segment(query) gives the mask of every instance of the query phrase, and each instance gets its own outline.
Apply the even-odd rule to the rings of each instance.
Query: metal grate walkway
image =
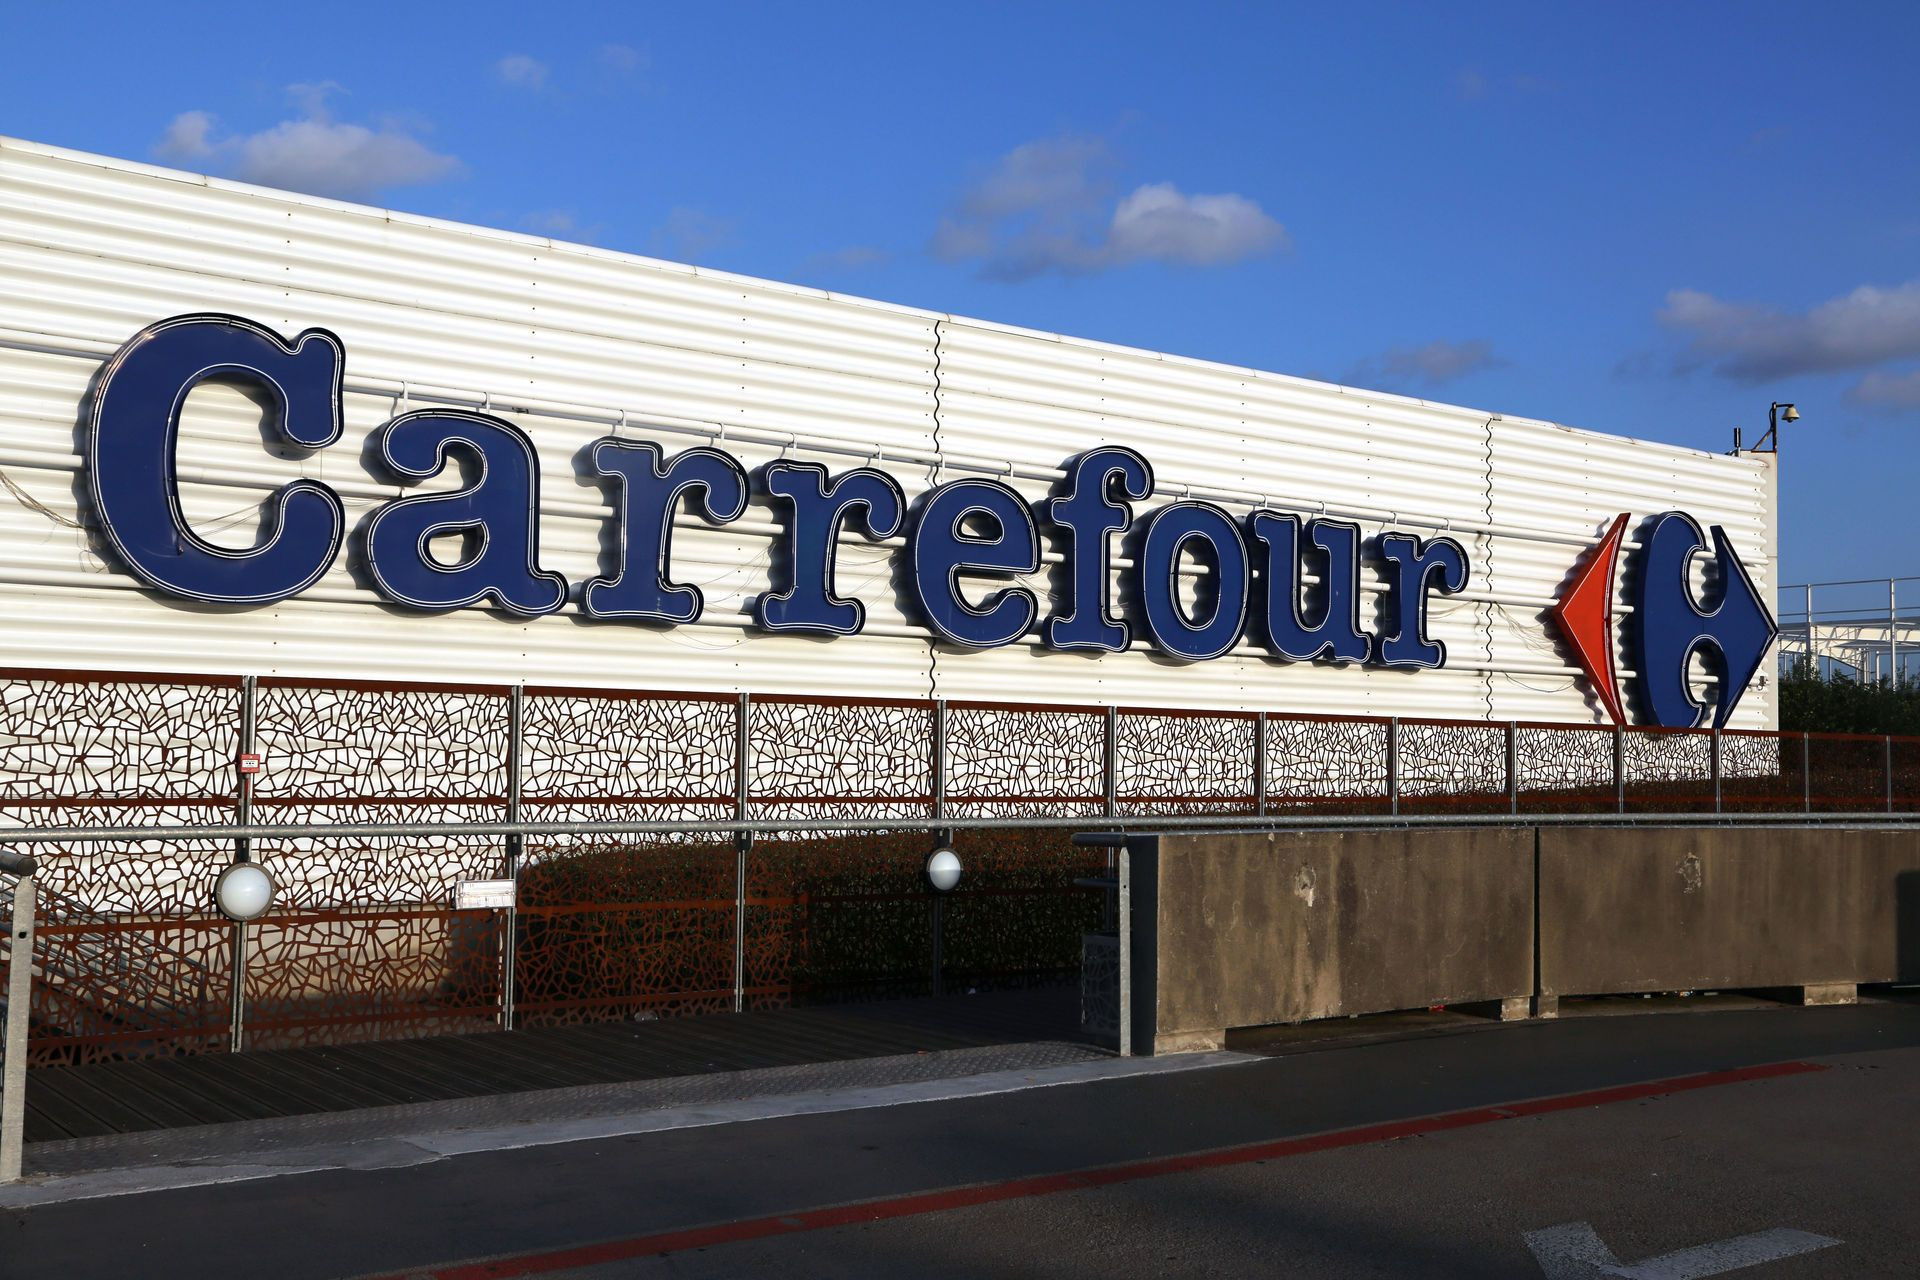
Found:
[[[32,1143],[528,1092],[1047,1041],[1091,1044],[1078,1034],[1078,986],[1001,993],[517,1031],[223,1055],[218,1054],[36,1069],[28,1077],[26,1139]]]

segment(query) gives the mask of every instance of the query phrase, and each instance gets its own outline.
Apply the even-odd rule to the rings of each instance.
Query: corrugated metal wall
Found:
[[[1729,528],[1765,600],[1774,590],[1772,479],[1765,459],[1710,455],[1455,407],[949,317],[502,232],[462,227],[0,139],[0,665],[911,696],[1506,719],[1598,720],[1540,616],[1572,565],[1615,513],[1683,509]],[[1255,502],[1423,533],[1450,530],[1475,562],[1469,591],[1435,605],[1432,630],[1450,649],[1446,670],[1414,673],[1279,663],[1243,648],[1215,662],[1177,666],[1145,650],[1094,658],[1019,645],[988,653],[947,652],[905,619],[895,599],[891,548],[850,539],[841,551],[838,585],[868,603],[867,634],[829,641],[759,635],[744,627],[746,602],[766,587],[774,519],[764,502],[722,530],[686,521],[674,540],[676,576],[702,585],[709,604],[700,623],[672,629],[583,621],[573,609],[528,623],[475,609],[428,617],[382,607],[342,561],[316,589],[274,607],[242,611],[201,609],[145,592],[94,552],[77,505],[81,405],[100,360],[144,324],[203,309],[235,312],[289,334],[317,325],[340,334],[348,351],[347,437],[303,462],[266,453],[252,402],[216,386],[193,394],[179,459],[187,514],[208,537],[248,546],[263,492],[302,474],[334,486],[356,520],[399,490],[372,482],[360,462],[365,436],[401,408],[484,404],[530,431],[542,461],[542,563],[578,585],[598,571],[605,495],[576,472],[583,446],[611,430],[677,447],[714,440],[751,467],[784,454],[841,467],[875,462],[916,495],[940,479],[999,473],[1037,500],[1068,456],[1100,443],[1132,445],[1155,463],[1161,501],[1192,493],[1243,513]],[[1740,728],[1775,724],[1772,689],[1753,689],[1734,720]]]

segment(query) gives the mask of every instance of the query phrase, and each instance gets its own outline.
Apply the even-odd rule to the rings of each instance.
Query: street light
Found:
[[[1795,404],[1787,402],[1771,402],[1769,412],[1769,428],[1765,435],[1758,440],[1752,452],[1777,452],[1777,426],[1782,422],[1790,423],[1799,420],[1800,414]],[[1736,453],[1739,448],[1739,432],[1736,427]]]
[[[942,894],[952,891],[960,881],[963,869],[962,863],[955,851],[949,847],[941,846],[932,851],[926,863],[926,875],[929,882],[936,891]]]
[[[272,878],[258,863],[236,861],[220,874],[215,886],[215,899],[220,910],[231,919],[240,922],[250,921],[265,913],[272,901],[276,887]]]

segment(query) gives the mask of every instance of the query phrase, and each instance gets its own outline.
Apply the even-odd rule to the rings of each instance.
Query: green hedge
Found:
[[[1912,683],[1860,682],[1844,676],[1823,680],[1794,669],[1778,682],[1782,730],[1790,732],[1830,732],[1920,736],[1920,686]]]

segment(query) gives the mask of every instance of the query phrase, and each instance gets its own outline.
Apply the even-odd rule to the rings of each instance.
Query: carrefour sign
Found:
[[[1127,447],[1095,446],[1069,460],[1055,494],[1036,505],[999,480],[968,478],[938,485],[910,504],[895,478],[871,465],[842,470],[782,459],[749,473],[731,453],[701,445],[669,455],[656,443],[608,435],[589,444],[578,461],[609,493],[611,570],[576,591],[539,561],[539,465],[532,441],[518,426],[488,413],[433,407],[396,416],[377,430],[366,458],[379,480],[404,485],[464,471],[458,488],[402,495],[378,507],[355,528],[370,585],[388,603],[431,612],[485,604],[528,619],[573,606],[588,619],[674,625],[698,620],[705,604],[699,587],[674,579],[671,531],[682,512],[718,526],[741,518],[755,489],[784,515],[770,587],[753,602],[754,623],[764,632],[850,637],[865,628],[865,607],[835,587],[835,549],[843,534],[879,541],[904,533],[903,590],[918,621],[940,640],[973,651],[1009,645],[1035,629],[1049,649],[1124,652],[1140,638],[1161,655],[1190,663],[1218,658],[1246,639],[1278,660],[1428,670],[1446,665],[1446,647],[1427,633],[1429,599],[1466,590],[1473,574],[1467,551],[1454,539],[1387,530],[1367,541],[1357,523],[1257,509],[1241,519],[1204,500],[1170,501],[1136,522],[1133,506],[1156,492],[1151,462]],[[103,535],[129,572],[159,592],[214,605],[263,605],[300,595],[330,570],[349,535],[343,502],[315,479],[286,484],[267,500],[261,540],[242,551],[199,538],[182,515],[174,456],[186,396],[206,379],[237,379],[264,391],[271,407],[267,431],[298,451],[324,450],[341,439],[344,344],[331,332],[310,328],[291,340],[243,317],[203,314],[165,319],[138,332],[108,363],[94,391],[85,464]],[[1722,531],[1714,529],[1723,599],[1710,610],[1695,601],[1687,573],[1706,540],[1690,517],[1671,512],[1653,525],[1633,589],[1641,706],[1657,724],[1723,723],[1772,640],[1773,624]],[[1625,719],[1613,674],[1610,590],[1624,516],[1553,614],[1604,706]],[[1040,570],[1043,521],[1064,558],[1048,615],[1020,578]],[[1723,672],[1713,706],[1696,702],[1686,672],[1698,652]],[[1386,584],[1377,619],[1363,621],[1360,575],[1369,553]],[[1114,538],[1127,539],[1132,562],[1113,598]],[[1200,592],[1182,592],[1181,571],[1197,562],[1208,567]],[[436,555],[431,544],[452,535],[463,545],[457,558]],[[1607,546],[1603,590],[1578,590],[1596,574]]]

